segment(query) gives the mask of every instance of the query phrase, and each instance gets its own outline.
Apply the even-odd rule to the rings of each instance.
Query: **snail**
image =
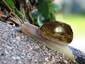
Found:
[[[36,38],[40,40],[41,41],[43,41],[46,46],[51,49],[55,51],[59,51],[60,53],[64,53],[65,56],[75,62],[75,60],[74,56],[72,52],[68,46],[68,44],[70,44],[73,38],[73,32],[70,25],[69,25],[65,23],[56,21],[48,22],[44,23],[40,28],[31,24],[27,22],[22,23],[16,22],[17,20],[18,22],[17,18],[15,22],[18,24],[19,24],[20,28],[21,26],[21,31],[26,34],[29,35],[31,35]],[[13,18],[10,19],[13,20]]]
[[[73,32],[70,26],[71,25],[65,24],[67,23],[57,22],[47,22],[44,24],[39,28],[29,23],[27,24],[28,23],[22,24],[22,29],[21,27],[22,32],[23,32],[28,35],[32,34],[33,35],[38,38],[40,38],[38,39],[44,41],[44,44],[49,48],[55,51],[59,51],[60,53],[64,53],[65,56],[67,56],[67,58],[72,59],[70,60],[75,61],[74,55],[73,54],[71,50],[69,49],[68,44],[70,44],[73,38]]]

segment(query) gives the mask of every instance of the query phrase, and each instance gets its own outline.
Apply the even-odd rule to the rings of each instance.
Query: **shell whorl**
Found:
[[[73,37],[73,32],[70,26],[71,25],[65,24],[67,23],[57,22],[47,22],[43,25],[42,26],[40,29],[41,34],[44,38],[55,41],[59,41],[63,43],[64,45],[64,43],[68,44],[72,41]]]

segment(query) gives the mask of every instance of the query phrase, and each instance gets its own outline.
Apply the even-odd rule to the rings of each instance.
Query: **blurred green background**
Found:
[[[71,25],[72,28],[74,33],[74,37],[72,43],[70,45],[78,49],[80,49],[80,50],[85,52],[85,16],[84,15],[76,14],[65,14],[67,15],[63,14],[57,14],[56,16],[56,20],[58,20],[66,23],[70,25]]]
[[[53,0],[53,4],[57,4],[55,6],[51,11],[56,10],[56,12],[54,12],[54,14],[56,18],[57,21],[63,22],[68,24],[71,25],[72,29],[73,29],[74,37],[72,43],[69,45],[75,47],[75,48],[80,49],[80,50],[85,52],[85,42],[84,44],[85,36],[85,0]],[[47,9],[42,8],[45,10]]]
[[[58,6],[62,9],[58,9],[62,11],[56,14],[56,20],[58,20],[66,23],[70,25],[71,25],[72,28],[74,33],[74,37],[72,43],[69,45],[75,47],[75,48],[80,49],[80,50],[85,52],[85,0],[54,0],[57,5],[58,3]]]

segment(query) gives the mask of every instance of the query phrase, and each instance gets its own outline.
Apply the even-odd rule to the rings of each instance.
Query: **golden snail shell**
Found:
[[[47,22],[43,25],[42,26],[40,29],[41,34],[44,38],[49,39],[55,41],[59,41],[63,43],[64,45],[64,43],[68,44],[72,41],[73,37],[73,32],[70,26],[67,24],[60,22]]]

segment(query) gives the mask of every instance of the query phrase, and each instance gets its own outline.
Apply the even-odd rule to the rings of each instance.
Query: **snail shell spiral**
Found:
[[[60,22],[47,22],[43,25],[42,26],[40,29],[41,35],[45,38],[49,40],[49,39],[53,41],[58,41],[63,43],[61,44],[68,44],[72,41],[73,37],[73,32],[70,26],[70,25]]]

